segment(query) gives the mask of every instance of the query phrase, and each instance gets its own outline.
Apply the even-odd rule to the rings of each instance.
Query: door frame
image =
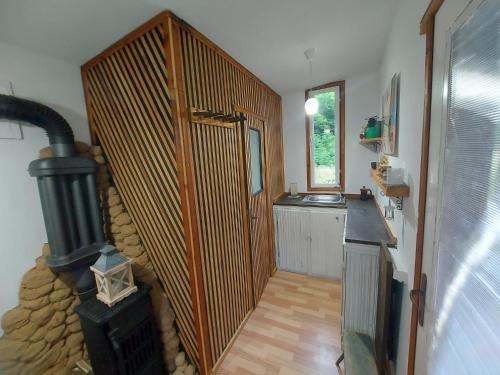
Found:
[[[430,150],[432,102],[434,64],[435,20],[437,14],[445,0],[431,0],[420,23],[420,35],[426,34],[425,74],[424,105],[420,174],[418,212],[414,274],[413,289],[419,289],[421,284],[424,262],[424,246],[429,247],[429,234],[426,230],[426,219],[429,220],[431,215],[435,215],[434,220],[438,217],[440,211],[439,207],[427,207],[427,199],[429,194],[436,195],[435,191],[428,191],[429,155]],[[414,375],[417,351],[418,315],[418,307],[413,303],[411,315],[407,375]],[[433,288],[433,275],[431,275],[430,284],[427,285],[428,294],[426,300],[430,301],[434,293]],[[438,129],[441,136],[439,143],[440,156],[443,149],[444,138],[443,129]],[[434,245],[427,256],[432,256],[431,268],[435,261],[435,248]],[[444,68],[444,84],[446,84],[448,68]],[[437,187],[439,190],[436,197],[440,202],[441,187]],[[469,0],[465,9],[468,9],[473,0]],[[441,162],[440,160],[438,174],[442,173]],[[425,325],[419,334],[428,334],[424,329]],[[433,242],[438,234],[432,232]],[[443,118],[436,120],[442,125]],[[445,51],[445,56],[449,56],[449,51]],[[442,181],[440,177],[436,185]]]
[[[445,0],[431,0],[431,1],[420,23],[420,35],[425,34],[426,41],[425,64],[425,74],[424,103],[420,171],[418,207],[415,261],[414,272],[413,289],[420,289],[422,274],[424,239],[424,234],[426,207],[428,174],[430,134],[432,93],[433,73],[434,35],[435,16]],[[412,305],[410,327],[409,347],[407,371],[407,375],[414,375],[415,367],[417,335],[418,321],[418,311],[417,306]]]

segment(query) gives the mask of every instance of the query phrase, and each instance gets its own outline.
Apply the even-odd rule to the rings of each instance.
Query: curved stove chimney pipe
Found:
[[[65,119],[58,113],[49,107],[33,101],[12,96],[0,94],[0,118],[17,121],[26,122],[39,127],[45,130],[49,139],[50,144],[53,150],[55,156],[65,157],[74,155],[74,138],[72,129]]]
[[[101,220],[101,216],[95,181],[97,165],[93,159],[75,156],[74,138],[72,130],[66,120],[54,110],[40,103],[7,95],[0,94],[0,119],[27,122],[46,130],[54,157],[34,160],[29,164],[29,173],[37,179],[45,225],[52,254],[47,259],[48,267],[57,272],[72,272],[75,282],[75,287],[82,300],[93,296],[95,289],[95,279],[89,268],[98,258],[100,248],[105,244]]]

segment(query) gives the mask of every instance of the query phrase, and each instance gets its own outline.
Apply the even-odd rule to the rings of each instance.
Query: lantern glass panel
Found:
[[[118,271],[112,275],[110,275],[112,291],[112,295],[116,295],[129,286],[128,277],[128,270],[129,269],[125,268],[123,269]]]
[[[98,274],[96,278],[97,282],[98,292],[107,294],[106,282],[105,278],[99,275]]]

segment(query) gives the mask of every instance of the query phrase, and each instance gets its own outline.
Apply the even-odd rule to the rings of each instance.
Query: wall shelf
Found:
[[[383,139],[381,138],[364,138],[359,140],[359,143],[365,145],[369,144],[373,144],[377,145],[381,144]]]
[[[364,138],[359,140],[359,144],[360,144],[368,148],[373,149],[373,151],[377,152],[378,150],[382,145],[383,138]]]
[[[372,169],[371,171],[371,175],[374,181],[381,189],[385,196],[390,197],[400,197],[398,198],[408,197],[410,192],[409,186],[405,184],[397,185],[388,185],[380,175],[377,171]]]

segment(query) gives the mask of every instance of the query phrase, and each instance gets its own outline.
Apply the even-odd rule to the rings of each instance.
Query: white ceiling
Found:
[[[164,9],[169,9],[207,36],[279,93],[303,89],[309,86],[308,66],[303,53],[309,46],[316,49],[314,60],[314,85],[378,70],[397,0],[0,0],[0,40],[81,65],[118,39]]]

